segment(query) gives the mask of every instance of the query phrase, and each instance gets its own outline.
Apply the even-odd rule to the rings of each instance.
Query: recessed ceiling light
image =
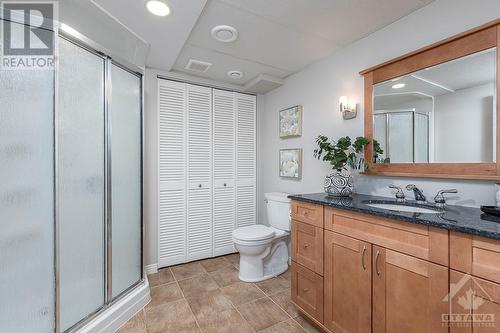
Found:
[[[234,70],[227,72],[228,77],[232,78],[233,79],[238,79],[243,77],[243,73],[240,71]]]
[[[394,89],[400,89],[405,87],[407,85],[404,83],[397,83],[399,84],[395,84],[391,87]]]
[[[164,2],[160,0],[147,0],[146,2],[146,6],[149,11],[153,14],[159,16],[165,16],[169,15],[171,11],[167,4]]]
[[[237,31],[234,27],[225,25],[221,25],[214,27],[211,31],[211,35],[215,40],[226,43],[235,41],[236,40],[238,36],[238,32]]]

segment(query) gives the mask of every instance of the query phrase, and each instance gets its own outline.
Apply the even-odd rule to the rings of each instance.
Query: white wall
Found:
[[[442,95],[435,97],[434,121],[435,131],[435,161],[444,163],[453,162],[475,163],[480,162],[493,162],[493,156],[494,100],[493,96],[496,86],[492,83],[477,86]]]
[[[260,148],[262,157],[260,187],[261,194],[270,191],[284,191],[294,193],[322,192],[323,177],[330,171],[326,163],[313,159],[314,140],[317,135],[322,134],[335,138],[347,135],[355,137],[363,134],[363,110],[355,120],[343,121],[338,109],[339,96],[345,95],[363,105],[363,79],[357,72],[393,58],[493,20],[500,16],[500,0],[437,0],[429,5],[370,35],[346,47],[327,58],[287,78],[283,86],[267,94],[264,101],[265,107],[259,111],[262,140]],[[401,185],[414,183],[421,187],[430,198],[441,188],[457,188],[460,193],[449,202],[462,205],[477,206],[483,204],[492,204],[494,200],[494,185],[490,182],[459,180],[435,180],[362,176],[356,182],[356,192],[387,196],[393,195],[386,185],[393,183]],[[277,112],[281,109],[301,103],[304,107],[303,117],[303,136],[298,138],[280,140],[278,136]],[[283,180],[278,175],[278,152],[280,148],[296,148],[303,148],[303,176],[301,181]],[[262,222],[264,213],[263,204],[259,200],[259,215]]]

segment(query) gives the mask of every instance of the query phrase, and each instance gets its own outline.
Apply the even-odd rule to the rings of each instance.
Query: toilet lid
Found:
[[[263,225],[251,225],[253,226],[240,227],[233,231],[233,237],[236,239],[248,241],[257,240],[262,240],[274,237],[275,233],[273,229]]]

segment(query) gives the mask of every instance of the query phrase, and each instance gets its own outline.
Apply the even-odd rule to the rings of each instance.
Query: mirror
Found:
[[[373,85],[373,136],[385,153],[373,157],[375,163],[495,163],[496,159],[496,47],[479,52]]]

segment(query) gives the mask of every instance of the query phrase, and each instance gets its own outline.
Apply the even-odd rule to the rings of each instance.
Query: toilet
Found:
[[[272,278],[287,271],[289,254],[288,245],[291,222],[290,209],[291,201],[288,197],[288,193],[274,193],[265,193],[267,215],[270,226],[260,225],[260,224],[238,228],[233,231],[232,236],[235,247],[240,252],[240,264],[239,279],[245,282],[257,282]]]

